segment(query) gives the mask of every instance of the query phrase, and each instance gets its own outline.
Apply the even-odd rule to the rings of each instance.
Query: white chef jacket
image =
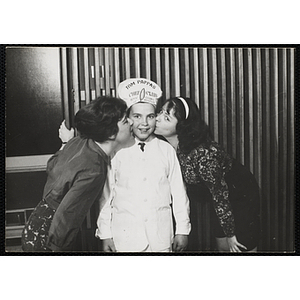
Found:
[[[98,227],[95,235],[102,239],[113,238],[117,251],[123,251],[128,252],[141,251],[148,246],[155,252],[162,251],[167,248],[171,248],[173,240],[173,233],[172,210],[176,224],[176,234],[181,234],[188,235],[191,228],[189,217],[189,202],[183,181],[179,163],[174,149],[168,143],[157,138],[153,138],[150,142],[146,142],[144,153],[140,148],[138,139],[132,147],[120,150],[112,160],[112,169],[110,183],[110,194],[106,191],[103,195],[104,199],[97,223]]]

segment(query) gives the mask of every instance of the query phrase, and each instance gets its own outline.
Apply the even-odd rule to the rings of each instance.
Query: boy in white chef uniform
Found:
[[[102,200],[102,208],[97,222],[98,226],[96,236],[103,240],[103,250],[107,252],[167,252],[174,251],[181,251],[186,248],[188,241],[188,236],[191,227],[189,217],[189,201],[186,193],[178,160],[174,149],[166,142],[156,138],[154,134],[156,120],[155,109],[158,99],[162,93],[158,85],[150,80],[140,78],[124,80],[119,86],[119,97],[127,102],[129,117],[133,122],[133,132],[137,141],[132,147],[119,151],[112,160],[112,170],[109,184],[110,188],[110,195],[106,194],[106,198]],[[176,223],[175,238],[173,230],[172,213]]]

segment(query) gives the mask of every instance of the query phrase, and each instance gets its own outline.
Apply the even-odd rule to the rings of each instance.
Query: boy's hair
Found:
[[[156,111],[156,107],[152,104],[148,102],[144,101],[145,102],[140,101],[142,102],[137,102],[133,104],[127,109],[126,116],[129,117],[131,110],[132,106],[136,104],[142,103],[151,104],[154,108],[155,112]]]
[[[125,116],[127,108],[125,101],[112,97],[104,96],[98,98],[90,103],[79,110],[75,116],[75,126],[79,132],[81,137],[85,138],[89,138],[100,143],[110,140],[112,136],[117,134],[119,129],[117,123]]]
[[[183,104],[181,100],[176,97],[170,99],[166,101],[167,105],[167,111],[170,111],[173,107],[176,119],[178,120],[176,127],[180,148],[182,152],[187,154],[195,148],[201,144],[205,144],[210,142],[209,129],[205,122],[202,120],[200,112],[195,102],[188,98],[184,97],[185,100],[188,105],[189,109],[189,114],[186,119],[186,111]]]

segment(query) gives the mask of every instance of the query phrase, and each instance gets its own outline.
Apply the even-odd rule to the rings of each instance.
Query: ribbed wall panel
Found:
[[[95,48],[94,51],[95,59],[94,57],[95,63],[95,74],[96,90],[96,97],[99,97],[101,95],[100,88],[100,69],[99,52],[99,48]]]
[[[271,192],[272,194],[271,209],[273,217],[271,220],[272,221],[271,226],[272,230],[271,235],[272,237],[271,248],[279,249],[279,229],[280,229],[278,220],[279,220],[279,180],[279,137],[279,94],[278,61],[278,49],[271,49],[271,99],[272,103],[271,112],[271,154],[272,158],[271,167],[271,179],[272,187]]]
[[[79,81],[78,62],[78,49],[76,48],[72,48],[71,51],[71,57],[72,75],[73,73],[72,79],[73,91],[72,89],[74,100],[74,114],[76,114],[80,107],[80,96]]]
[[[169,50],[170,49],[166,48],[164,50],[164,64],[165,68],[163,74],[162,72],[162,76],[165,80],[164,81],[165,85],[163,90],[164,90],[166,100],[167,99],[171,97],[170,88],[170,65]]]
[[[267,251],[292,251],[294,246],[294,105],[294,49],[274,48],[198,48],[180,47],[160,48],[98,48],[72,48],[69,58],[65,49],[61,49],[62,77],[70,76],[73,78],[67,80],[63,78],[63,82],[73,85],[63,84],[64,91],[64,106],[71,102],[65,98],[73,94],[76,108],[72,109],[65,108],[66,113],[76,112],[79,107],[90,101],[93,96],[108,95],[116,96],[116,88],[122,80],[132,77],[145,77],[158,83],[163,91],[163,100],[175,96],[191,97],[200,108],[202,116],[209,126],[213,137],[234,157],[244,164],[255,176],[261,189],[262,200],[261,207],[263,234],[259,249]],[[205,249],[211,249],[213,240],[210,234],[209,215],[209,207],[198,207],[201,218],[199,228],[201,243]],[[66,91],[67,86],[73,93]]]
[[[289,122],[288,133],[288,162],[289,160],[287,182],[289,191],[287,199],[288,207],[289,209],[287,213],[288,219],[287,227],[289,231],[288,238],[288,249],[294,249],[294,240],[295,236],[294,229],[295,220],[294,216],[295,214],[294,207],[294,201],[295,181],[294,183],[295,168],[294,170],[295,162],[294,158],[295,152],[294,134],[295,118],[294,95],[295,84],[294,69],[294,50],[290,50],[292,51],[288,51],[288,58],[289,58],[287,67],[288,71],[288,118]]]
[[[84,72],[84,78],[85,86],[84,84],[85,92],[85,98],[86,104],[90,103],[91,99],[90,95],[91,91],[90,84],[90,80],[89,76],[90,72],[89,65],[88,52],[88,48],[84,48],[83,50],[83,54]]]
[[[238,109],[237,107],[238,113],[238,135],[240,139],[239,143],[237,144],[239,156],[238,155],[239,161],[243,164],[245,164],[245,152],[244,154],[245,147],[244,149],[245,141],[245,116],[244,111],[245,113],[244,98],[244,74],[243,55],[243,51],[242,49],[238,49],[238,69],[237,67],[238,73],[237,79],[238,81]]]
[[[160,50],[161,49],[157,48],[155,50],[155,57],[154,61],[155,69],[156,70],[155,73],[156,76],[155,81],[160,87],[161,85],[162,80],[161,77],[162,79],[161,72],[162,74],[161,69],[161,57]]]
[[[94,48],[88,48],[88,52],[87,50],[88,56],[88,63],[89,77],[89,81],[88,85],[90,90],[90,101],[91,101],[96,99],[96,92],[95,73],[95,61],[94,52]]]
[[[228,88],[226,82],[227,77],[226,72],[226,66],[225,49],[223,48],[219,50],[219,64],[218,62],[219,70],[219,76],[220,80],[219,95],[221,106],[222,116],[220,121],[221,127],[220,129],[222,133],[220,136],[222,138],[220,142],[221,142],[225,150],[228,151],[228,126],[227,121],[228,123],[227,115],[228,103],[227,90]]]
[[[63,109],[63,113],[66,124],[66,125],[69,129],[70,125],[70,114],[69,95],[70,87],[68,83],[68,73],[67,54],[67,49],[65,48],[61,48],[60,51],[60,57],[61,71],[61,75],[64,80],[62,80],[62,89]]]
[[[262,174],[262,185],[264,188],[264,192],[263,197],[264,201],[262,217],[265,221],[265,236],[271,237],[271,171],[271,132],[270,128],[271,124],[271,99],[270,64],[270,50],[266,49],[263,54],[263,62],[262,83],[264,88],[262,92],[263,102],[263,120],[262,118],[263,143],[262,147],[263,151],[262,159],[263,163]],[[270,249],[271,240],[266,240],[266,248]]]
[[[237,90],[236,71],[235,50],[233,49],[229,49],[230,70],[229,68],[230,74],[229,78],[230,80],[230,109],[231,121],[229,124],[229,129],[231,132],[231,152],[232,156],[237,158],[237,105]]]

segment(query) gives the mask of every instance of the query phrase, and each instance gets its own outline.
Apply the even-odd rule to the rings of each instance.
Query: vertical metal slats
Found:
[[[257,179],[262,192],[263,239],[260,246],[267,250],[292,250],[294,233],[294,136],[293,132],[295,124],[294,115],[294,49],[260,48],[190,48],[186,47],[152,48],[137,47],[133,48],[72,48],[69,65],[66,48],[61,48],[61,61],[65,115],[66,121],[70,113],[70,87],[74,96],[74,113],[82,105],[91,101],[91,88],[95,90],[96,96],[105,95],[117,96],[116,89],[120,81],[127,78],[143,76],[154,81],[162,88],[165,99],[175,96],[191,97],[201,109],[201,115],[212,131],[215,139],[234,157],[247,166]],[[203,207],[200,212],[203,219],[200,223],[201,241],[210,247],[209,209]],[[71,73],[71,80],[66,80]],[[67,85],[72,82],[72,87]]]

